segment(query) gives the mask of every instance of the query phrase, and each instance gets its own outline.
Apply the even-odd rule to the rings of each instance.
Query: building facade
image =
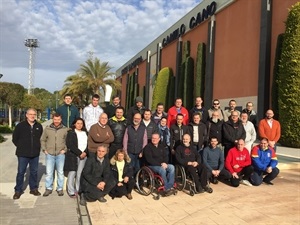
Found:
[[[205,64],[205,86],[203,98],[205,107],[210,109],[213,99],[218,98],[223,108],[227,106],[230,99],[235,99],[239,107],[244,109],[246,102],[250,101],[254,102],[254,108],[258,113],[259,118],[263,117],[265,112],[271,105],[271,90],[276,47],[278,35],[285,32],[285,22],[287,18],[289,8],[298,1],[294,0],[204,0],[187,14],[117,70],[117,78],[122,82],[121,99],[124,104],[126,100],[127,84],[131,75],[135,76],[134,82],[139,85],[138,94],[144,96],[146,106],[151,107],[153,87],[152,79],[162,68],[167,67],[171,68],[175,77],[179,74],[182,52],[182,44],[187,41],[190,43],[190,57],[195,59],[197,55],[197,47],[199,43],[204,43],[206,47]]]

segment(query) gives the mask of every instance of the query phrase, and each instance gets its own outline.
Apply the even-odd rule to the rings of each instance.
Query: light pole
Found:
[[[29,70],[28,87],[28,94],[33,94],[34,80],[34,70],[35,54],[35,50],[38,46],[39,48],[38,39],[26,39],[24,42],[25,46],[28,48],[29,54]]]

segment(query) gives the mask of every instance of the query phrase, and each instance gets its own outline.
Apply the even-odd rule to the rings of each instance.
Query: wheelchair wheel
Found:
[[[190,190],[190,195],[193,196],[195,195],[195,192],[192,190]]]
[[[186,174],[183,167],[179,165],[176,165],[175,168],[175,181],[177,189],[181,191],[185,188],[186,184]]]
[[[154,179],[152,171],[147,167],[143,167],[137,172],[136,177],[136,185],[138,190],[140,194],[147,196],[151,194],[153,192],[154,186]]]

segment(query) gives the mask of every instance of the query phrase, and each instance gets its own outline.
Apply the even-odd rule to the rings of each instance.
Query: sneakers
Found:
[[[22,194],[21,192],[15,192],[15,195],[14,193],[13,198],[14,200],[19,199]]]
[[[58,190],[60,191],[57,191],[58,196],[63,196],[64,194],[63,190]]]
[[[46,190],[43,195],[45,197],[50,196],[48,195],[52,194],[52,190],[46,189]]]
[[[275,185],[270,181],[263,180],[264,183],[268,185]]]
[[[209,193],[212,193],[213,191],[213,189],[208,185],[207,185],[203,188],[204,190],[205,191]]]
[[[254,186],[247,180],[241,180],[240,183],[245,185],[248,186]]]
[[[98,200],[98,201],[104,203],[108,201],[104,198],[104,197],[100,197]]]
[[[39,189],[33,189],[35,190],[31,190],[29,193],[35,196],[39,196],[42,194],[37,190]]]
[[[125,196],[130,200],[134,199],[133,198],[131,194],[132,193],[129,193]]]

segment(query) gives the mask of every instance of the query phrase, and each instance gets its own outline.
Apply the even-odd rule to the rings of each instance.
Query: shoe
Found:
[[[74,195],[69,195],[70,198],[77,198],[76,194],[72,194]]]
[[[103,203],[108,201],[103,197],[100,197],[98,200],[98,201]]]
[[[129,193],[125,196],[130,200],[134,199],[133,198],[131,194],[132,193]]]
[[[218,181],[216,177],[212,177],[214,178],[211,178],[211,183],[216,184],[218,184]]]
[[[30,193],[31,194],[35,196],[39,196],[42,194],[37,190],[39,189],[33,189],[35,190],[31,190]]]
[[[245,185],[248,186],[254,186],[247,180],[241,180],[240,183]]]
[[[46,190],[43,195],[45,197],[50,196],[48,195],[52,194],[52,190],[46,189]]]
[[[13,194],[13,199],[16,199],[14,200],[19,199],[22,194],[21,192],[15,192],[14,196]]]
[[[262,181],[268,185],[275,185],[270,181],[266,181],[264,180]]]
[[[79,204],[83,206],[86,206],[86,200],[83,193],[82,195],[81,193],[80,197],[80,201]]]
[[[213,189],[208,185],[207,185],[203,188],[204,190],[205,191],[209,193],[212,193],[213,191]]]
[[[198,187],[196,187],[197,194],[198,193],[204,193],[204,189],[200,186]]]
[[[63,190],[58,190],[60,191],[57,191],[58,196],[63,196],[64,194]]]

